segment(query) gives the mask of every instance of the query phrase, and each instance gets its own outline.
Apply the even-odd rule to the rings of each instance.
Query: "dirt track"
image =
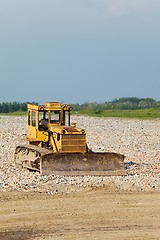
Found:
[[[112,186],[110,187],[93,188],[89,188],[81,192],[67,195],[57,195],[57,196],[39,193],[10,192],[0,193],[0,239],[7,240],[19,239],[23,240],[30,239],[35,239],[40,240],[45,239],[49,240],[56,239],[68,239],[66,240],[75,239],[146,239],[160,239],[160,193],[117,192]]]

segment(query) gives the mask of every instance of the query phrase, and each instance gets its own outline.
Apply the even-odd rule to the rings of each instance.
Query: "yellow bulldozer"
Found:
[[[28,112],[28,131],[27,136],[28,144],[16,147],[14,159],[17,167],[21,169],[25,168],[33,171],[37,171],[44,175],[52,174],[57,175],[77,176],[92,175],[98,176],[117,175],[125,175],[124,162],[124,155],[112,152],[94,152],[89,149],[87,145],[86,134],[86,130],[76,126],[76,123],[71,123],[71,114],[72,106],[56,102],[48,102],[44,105],[32,104],[27,104]]]

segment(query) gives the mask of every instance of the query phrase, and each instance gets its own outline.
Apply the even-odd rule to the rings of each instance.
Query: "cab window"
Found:
[[[36,124],[36,112],[32,111],[32,119],[31,117],[32,126],[34,126],[35,128]]]
[[[39,121],[38,120],[39,124],[39,129],[40,131],[44,131],[48,129],[48,112],[44,111],[39,111],[39,113],[38,117]]]
[[[31,117],[31,112],[29,110],[28,112],[28,125],[31,125],[31,120],[30,115]]]
[[[60,112],[58,111],[51,111],[50,114],[50,123],[59,123],[60,121]]]
[[[70,126],[70,111],[65,111],[65,123],[63,123],[67,126]]]

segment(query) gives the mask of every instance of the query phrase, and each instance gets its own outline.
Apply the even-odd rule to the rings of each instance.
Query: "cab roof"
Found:
[[[55,111],[53,110],[61,111],[62,109],[62,108],[66,111],[68,111],[72,109],[72,106],[70,105],[63,104],[59,102],[46,102],[45,105],[31,104],[27,104],[27,106],[28,110],[43,111],[43,110],[50,111]]]

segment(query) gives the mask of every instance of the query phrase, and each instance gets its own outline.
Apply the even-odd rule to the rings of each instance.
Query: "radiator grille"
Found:
[[[86,136],[82,134],[74,134],[70,135],[64,134],[66,135],[62,135],[62,143],[61,141],[62,145],[61,146],[62,152],[85,152],[86,150]]]
[[[69,139],[84,139],[85,140],[86,139],[86,135],[82,134],[65,134],[63,135],[62,136],[62,140]]]

